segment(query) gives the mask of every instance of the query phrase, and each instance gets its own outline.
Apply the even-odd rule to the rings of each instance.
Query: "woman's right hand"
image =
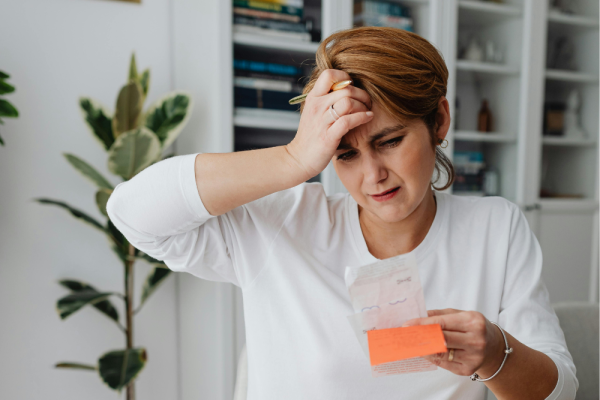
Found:
[[[347,73],[341,70],[327,69],[322,72],[306,98],[297,133],[293,140],[286,147],[287,151],[298,165],[309,175],[309,179],[317,175],[324,170],[333,156],[343,136],[350,130],[360,125],[368,122],[373,118],[373,114],[370,110],[372,105],[371,100],[366,91],[350,85],[343,89],[329,93],[332,85],[337,82],[351,79]],[[333,104],[334,111],[339,115],[339,120],[334,120],[328,108]]]

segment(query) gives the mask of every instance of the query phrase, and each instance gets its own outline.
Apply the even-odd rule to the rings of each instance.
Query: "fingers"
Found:
[[[370,110],[365,112],[358,112],[342,116],[336,121],[327,129],[326,134],[327,139],[335,142],[339,142],[344,135],[350,130],[360,125],[368,122],[373,118],[373,114]]]
[[[355,99],[363,103],[370,110],[372,107],[372,101],[370,97],[366,91],[351,85],[343,89],[329,93],[325,97],[327,105],[334,104],[343,98],[347,97]]]
[[[440,324],[443,330],[465,332],[469,331],[466,324],[469,320],[469,312],[460,312],[456,313],[451,313],[433,316],[425,318],[420,318],[407,321],[402,327],[412,326],[434,324]]]
[[[342,117],[341,116],[358,112],[364,112],[369,111],[365,105],[365,104],[357,100],[347,97],[345,97],[333,104],[333,107],[338,116]],[[324,113],[326,118],[332,119],[329,113],[329,108]]]
[[[307,97],[316,97],[325,95],[330,92],[331,87],[334,83],[346,80],[351,80],[350,76],[345,72],[340,70],[332,69],[329,69],[322,71],[314,86],[311,90]]]
[[[452,314],[461,312],[461,310],[451,309],[443,309],[439,310],[428,310],[427,312],[429,317],[435,316],[442,315]]]

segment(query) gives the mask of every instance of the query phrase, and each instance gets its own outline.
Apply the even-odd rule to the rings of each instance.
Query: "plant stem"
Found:
[[[126,341],[127,349],[133,349],[133,280],[134,276],[133,271],[134,260],[132,259],[125,262],[125,297],[126,319]],[[127,387],[126,393],[126,400],[135,400],[135,392],[134,381],[133,379]],[[135,249],[130,243],[129,245],[128,251],[129,255],[135,255]]]

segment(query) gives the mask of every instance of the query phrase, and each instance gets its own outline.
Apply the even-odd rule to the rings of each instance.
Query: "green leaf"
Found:
[[[15,89],[14,86],[13,86],[1,79],[0,80],[0,95],[2,94],[6,94],[14,92]]]
[[[77,363],[67,362],[63,362],[61,363],[57,363],[54,368],[63,368],[76,369],[91,370],[95,371],[98,368],[95,366]]]
[[[120,391],[136,378],[145,365],[147,360],[147,354],[145,348],[133,348],[135,349],[121,350],[108,352],[101,356],[98,363],[99,367],[99,373],[103,381],[111,388]]]
[[[104,147],[108,151],[114,142],[114,139],[112,129],[112,119],[109,115],[99,103],[89,98],[80,98],[79,101],[80,107],[82,111],[87,125],[91,131]]]
[[[1,135],[0,137],[0,145],[4,146],[4,140],[3,142]]]
[[[113,293],[107,292],[104,293],[90,290],[84,290],[86,291],[77,292],[70,294],[58,300],[56,305],[57,311],[62,319],[66,318],[88,304],[95,304],[106,299]]]
[[[0,79],[7,79],[11,77],[6,73],[0,70]]]
[[[106,206],[109,198],[113,191],[108,189],[102,188],[97,191],[95,196],[96,202],[97,205],[100,212],[104,215],[108,217],[107,211],[106,210]]]
[[[164,279],[170,275],[171,270],[161,267],[155,266],[153,270],[147,277],[143,286],[140,307],[147,299],[157,288],[164,280]]]
[[[143,91],[144,97],[146,97],[148,93],[149,89],[150,81],[150,69],[145,69],[139,79],[139,81]]]
[[[161,147],[159,141],[154,133],[144,127],[126,132],[119,136],[109,151],[108,167],[111,172],[128,180],[157,160],[161,154]]]
[[[0,116],[3,117],[8,117],[15,118],[19,116],[18,110],[10,103],[6,100],[0,99]]]
[[[98,172],[91,166],[88,163],[74,155],[67,153],[63,153],[68,162],[76,169],[85,177],[92,181],[98,188],[103,188],[111,190],[113,189],[113,185],[109,182]]]
[[[122,87],[117,99],[115,110],[115,114],[112,120],[112,127],[113,135],[116,139],[123,133],[138,128],[139,120],[142,111],[143,101],[143,93],[140,84],[136,81],[130,81],[129,83]]]
[[[106,233],[105,228],[97,220],[83,212],[77,209],[76,209],[65,203],[60,201],[44,198],[33,199],[43,204],[55,205],[61,207],[66,210],[70,212],[73,216],[81,220]]]
[[[129,80],[132,80],[137,81],[138,79],[138,75],[136,62],[135,55],[136,54],[132,53],[130,62],[129,73]]]
[[[151,131],[155,132],[161,143],[163,148],[167,148],[178,136],[191,116],[192,104],[191,98],[188,94],[181,92],[173,92],[158,101],[151,106],[145,116],[145,124]]]
[[[112,245],[111,247],[118,257],[124,262],[128,261],[128,257],[129,243],[122,233],[115,227],[113,223],[109,219],[106,229],[109,235],[110,240]],[[136,255],[139,250],[135,249]]]
[[[69,289],[74,292],[86,292],[100,293],[93,287],[85,282],[73,280],[62,280],[58,282],[63,286]],[[117,309],[114,306],[109,300],[103,300],[93,304],[96,309],[104,314],[116,322],[119,322],[119,317]]]

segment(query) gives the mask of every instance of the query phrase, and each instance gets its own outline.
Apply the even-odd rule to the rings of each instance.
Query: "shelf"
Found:
[[[469,10],[478,12],[494,14],[508,16],[517,16],[521,14],[521,10],[518,6],[503,4],[498,4],[486,2],[467,0],[462,0],[458,2],[459,9]]]
[[[295,41],[255,34],[241,33],[237,32],[233,34],[233,42],[236,44],[276,49],[286,51],[292,51],[306,53],[315,53],[321,43]]]
[[[481,73],[499,75],[515,75],[519,73],[519,69],[503,64],[492,63],[486,62],[478,62],[466,60],[457,60],[456,64],[457,70],[462,71],[478,72]]]
[[[481,142],[502,143],[516,143],[516,136],[503,133],[486,133],[474,131],[455,131],[454,136],[453,135],[454,140],[465,141]]]
[[[545,145],[552,146],[579,146],[584,147],[593,146],[595,147],[597,143],[595,140],[591,139],[567,138],[568,137],[543,137],[541,142]]]
[[[241,108],[236,108],[234,114],[233,122],[234,126],[241,127],[267,129],[290,130],[295,132],[298,128],[300,118],[300,114],[296,112],[272,110],[265,110]]]
[[[599,20],[596,18],[578,15],[574,15],[552,12],[548,13],[548,21],[552,23],[562,24],[575,26],[585,28],[597,28],[599,25]]]
[[[593,83],[598,82],[598,76],[587,73],[571,71],[561,70],[547,69],[545,75],[547,79],[552,80],[567,81],[572,82]]]

